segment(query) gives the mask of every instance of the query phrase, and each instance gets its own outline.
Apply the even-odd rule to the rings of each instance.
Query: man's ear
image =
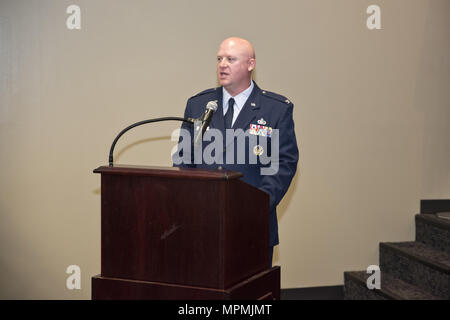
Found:
[[[254,58],[250,58],[249,60],[248,71],[251,71],[255,69],[256,64],[256,60]]]

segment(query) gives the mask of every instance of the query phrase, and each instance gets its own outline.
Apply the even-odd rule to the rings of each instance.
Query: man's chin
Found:
[[[224,87],[226,88],[227,87],[231,84],[230,83],[228,80],[220,80],[219,78],[219,84]]]

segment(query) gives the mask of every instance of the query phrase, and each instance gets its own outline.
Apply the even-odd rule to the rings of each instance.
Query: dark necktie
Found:
[[[234,104],[235,102],[233,98],[230,98],[228,102],[228,109],[225,115],[225,129],[228,129],[232,127],[232,124],[234,112]]]

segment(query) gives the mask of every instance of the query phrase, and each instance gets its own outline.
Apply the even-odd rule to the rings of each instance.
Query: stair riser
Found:
[[[434,225],[426,221],[420,219],[416,219],[416,241],[429,245],[437,249],[448,252],[450,253],[450,230]]]
[[[391,248],[380,245],[380,268],[382,272],[387,272],[396,277],[404,281],[417,286],[435,295],[446,299],[450,299],[450,275],[426,265]]]
[[[364,284],[349,279],[345,279],[344,286],[344,299],[347,300],[386,300],[386,298],[380,295],[374,290],[369,290]]]

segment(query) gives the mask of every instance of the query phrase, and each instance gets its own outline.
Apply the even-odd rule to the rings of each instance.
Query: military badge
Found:
[[[264,137],[271,137],[272,133],[272,128],[267,126],[262,125],[260,124],[250,124],[250,129],[249,133],[253,135],[258,135]],[[265,122],[262,123],[266,124],[267,123],[262,119],[257,121],[259,122],[258,123],[262,120]]]
[[[263,154],[264,150],[262,146],[260,145],[256,145],[253,149],[254,154],[257,156],[261,156]]]

